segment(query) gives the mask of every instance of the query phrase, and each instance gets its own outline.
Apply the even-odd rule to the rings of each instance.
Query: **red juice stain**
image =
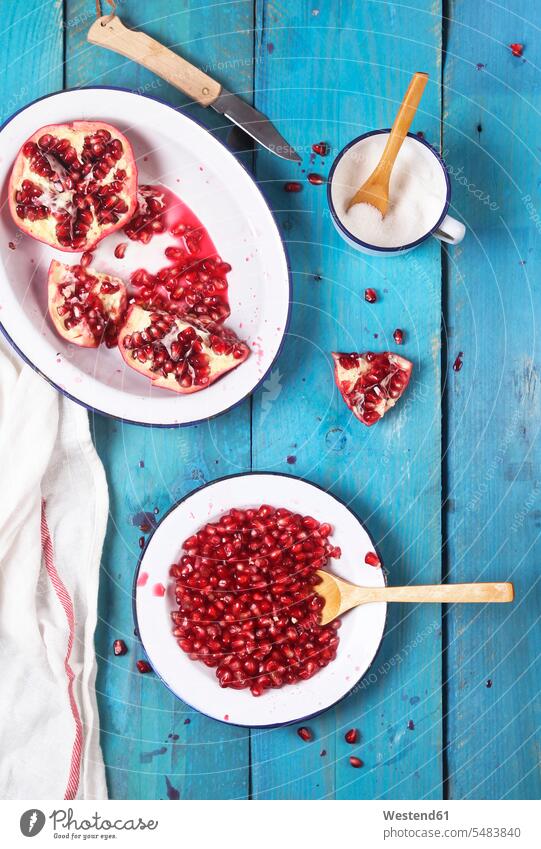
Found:
[[[486,66],[485,64],[481,63],[477,63],[476,66],[476,70],[478,71],[483,70]]]
[[[141,572],[137,580],[137,585],[138,587],[142,587],[146,585],[148,580],[149,574],[146,572]]]
[[[184,721],[184,725],[189,725],[191,722],[192,721],[188,718],[187,717]]]
[[[267,45],[267,50],[269,54],[272,54],[274,51],[274,44],[271,42],[270,41]]]
[[[453,364],[453,370],[456,372],[460,371],[463,365],[463,359],[462,361],[463,353],[464,352],[459,352],[459,353],[455,360]]]
[[[168,777],[165,777],[166,783],[166,790],[167,796],[169,800],[180,800],[180,794],[179,790],[172,785]]]
[[[132,525],[137,526],[143,533],[147,533],[156,527],[157,523],[153,512],[145,511],[140,511],[133,515],[131,521]]]
[[[158,583],[154,585],[153,590],[153,595],[157,597],[161,597],[165,596],[166,590],[165,586],[162,583]]]
[[[144,460],[140,460],[139,462],[139,466],[140,468],[144,468],[145,466]]]
[[[409,720],[408,725],[408,729],[410,730],[414,730],[415,726],[413,720]]]
[[[225,721],[228,721],[229,719],[229,714],[225,714],[223,718],[224,718]]]

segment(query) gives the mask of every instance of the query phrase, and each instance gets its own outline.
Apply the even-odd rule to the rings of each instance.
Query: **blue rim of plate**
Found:
[[[334,702],[322,709],[306,715],[283,722],[260,725],[235,723],[209,715],[192,705],[180,696],[157,670],[140,634],[136,600],[137,582],[142,561],[150,541],[168,515],[194,494],[214,484],[235,478],[257,475],[266,475],[301,481],[325,493],[345,507],[366,533],[380,559],[384,585],[387,586],[387,576],[384,568],[384,564],[370,534],[362,521],[345,501],[319,484],[296,475],[274,472],[253,470],[224,476],[207,482],[195,490],[189,492],[171,505],[151,531],[139,556],[134,575],[132,586],[132,612],[137,637],[147,656],[156,676],[172,694],[176,698],[197,713],[230,727],[270,729],[284,727],[314,718],[337,706],[352,693],[373,666],[382,646],[387,626],[388,609],[386,609],[381,638],[367,667],[347,692]]]
[[[353,139],[336,155],[329,172],[327,187],[327,202],[334,222],[342,234],[360,246],[376,253],[384,254],[388,253],[397,254],[404,253],[419,245],[437,230],[447,214],[451,199],[451,186],[449,174],[446,164],[438,151],[426,140],[408,131],[407,136],[429,149],[431,153],[435,155],[442,168],[446,183],[446,198],[442,213],[434,226],[422,236],[413,242],[398,246],[390,247],[381,247],[364,241],[355,236],[346,228],[336,212],[331,193],[332,181],[337,165],[348,150],[359,142],[371,136],[390,133],[390,127],[367,132]]]
[[[157,102],[175,112],[179,112],[186,118],[208,133],[246,173],[259,193],[274,223],[281,242],[287,267],[288,287],[288,309],[280,343],[272,362],[253,388],[237,401],[218,413],[188,422],[164,424],[143,422],[122,417],[94,407],[77,398],[58,385],[24,354],[12,339],[0,320],[0,331],[24,362],[28,365],[58,392],[86,409],[93,414],[99,414],[123,423],[152,428],[177,428],[188,427],[210,421],[234,409],[259,389],[271,371],[281,353],[288,334],[291,318],[293,296],[291,266],[288,251],[275,215],[266,196],[249,170],[229,149],[226,145],[209,130],[203,123],[184,113],[182,107],[175,107],[159,98],[144,94],[126,87],[110,86],[82,86],[57,90],[34,100],[12,113],[0,126],[0,133],[18,115],[37,103],[60,94],[71,92],[103,90],[124,92]]]

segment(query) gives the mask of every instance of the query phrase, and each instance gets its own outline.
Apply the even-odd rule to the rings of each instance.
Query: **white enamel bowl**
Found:
[[[375,548],[368,534],[356,516],[340,501],[315,485],[294,477],[270,473],[250,473],[221,479],[200,488],[175,505],[164,517],[148,541],[137,568],[134,583],[134,613],[139,634],[153,669],[173,693],[193,708],[218,720],[244,726],[271,726],[299,721],[324,710],[343,698],[363,676],[375,657],[383,636],[386,614],[386,603],[365,604],[343,616],[337,658],[308,681],[267,691],[260,697],[253,697],[249,690],[220,689],[214,670],[192,660],[179,648],[172,633],[171,611],[175,610],[174,583],[169,577],[169,567],[180,558],[182,542],[208,521],[212,521],[233,507],[244,508],[265,503],[290,509],[332,524],[334,528],[332,541],[342,549],[341,558],[331,562],[330,569],[342,578],[368,586],[384,586],[383,570],[364,564],[365,554]],[[168,588],[165,596],[156,595],[155,588],[160,584]]]
[[[62,392],[89,408],[131,422],[150,425],[184,425],[217,415],[238,403],[261,382],[277,355],[288,323],[290,295],[289,273],[284,248],[272,215],[254,180],[225,147],[197,123],[167,105],[129,91],[105,88],[91,88],[57,93],[33,103],[9,119],[0,132],[0,187],[2,194],[0,221],[0,328],[24,359]],[[46,274],[52,257],[66,263],[76,263],[81,254],[56,251],[23,234],[12,221],[7,204],[7,186],[13,161],[22,143],[42,125],[77,120],[109,121],[127,135],[134,148],[141,183],[162,183],[182,198],[207,228],[221,256],[233,266],[229,276],[231,315],[226,324],[250,345],[252,356],[238,368],[203,391],[185,396],[151,387],[150,381],[125,365],[118,350],[77,348],[58,337],[47,314]],[[166,235],[155,237],[148,247],[130,242],[124,261],[114,258],[114,247],[126,237],[119,231],[103,241],[93,255],[96,268],[123,276],[142,266],[153,272],[167,264],[163,252],[171,238]]]

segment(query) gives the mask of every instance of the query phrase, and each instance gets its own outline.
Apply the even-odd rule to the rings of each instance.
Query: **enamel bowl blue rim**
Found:
[[[314,482],[297,475],[266,471],[251,470],[244,472],[229,474],[205,483],[200,487],[187,493],[171,505],[148,535],[145,545],[139,556],[135,570],[132,585],[132,609],[136,635],[147,656],[156,676],[175,697],[194,711],[225,725],[233,727],[270,729],[287,726],[311,719],[322,714],[338,705],[351,694],[373,666],[382,646],[387,626],[388,609],[386,609],[381,638],[368,665],[356,681],[346,693],[334,702],[321,710],[280,723],[260,725],[235,723],[209,715],[184,700],[160,674],[153,665],[152,657],[147,651],[143,640],[140,634],[136,602],[137,582],[142,561],[150,541],[168,515],[180,505],[186,501],[194,494],[214,484],[235,478],[257,475],[265,475],[297,480],[308,484],[325,493],[345,507],[367,534],[382,564],[382,573],[385,587],[387,584],[387,577],[384,567],[384,563],[374,542],[364,523],[344,500],[324,487]]]
[[[181,423],[150,423],[121,417],[85,403],[61,387],[41,371],[41,369],[26,356],[15,343],[0,320],[0,330],[6,339],[22,360],[61,394],[93,413],[99,414],[120,422],[151,428],[177,428],[188,427],[210,421],[234,409],[256,392],[266,379],[280,355],[287,337],[291,319],[293,293],[291,267],[287,248],[275,215],[266,196],[249,170],[229,149],[224,142],[212,134],[206,126],[189,115],[185,114],[182,108],[173,106],[159,98],[148,95],[126,87],[112,86],[83,86],[57,90],[35,99],[11,114],[0,126],[0,133],[18,115],[39,102],[68,92],[98,90],[125,92],[156,102],[176,112],[182,112],[183,116],[211,135],[224,150],[246,173],[261,196],[276,227],[284,253],[288,278],[288,310],[279,345],[273,359],[268,368],[258,381],[256,385],[239,400],[214,415]]]

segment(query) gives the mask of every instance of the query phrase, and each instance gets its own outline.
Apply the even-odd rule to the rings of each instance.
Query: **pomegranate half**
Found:
[[[48,276],[48,307],[50,316],[59,335],[76,345],[84,347],[98,347],[101,342],[105,342],[108,347],[113,347],[117,344],[118,328],[127,308],[127,295],[126,288],[122,280],[84,266],[80,264],[71,266],[52,260]]]
[[[237,338],[233,332],[218,325],[203,325],[192,317],[182,316],[163,310],[146,309],[134,304],[129,310],[124,324],[119,334],[118,345],[123,358],[128,365],[150,379],[153,385],[183,394],[188,394],[204,389],[227,372],[235,368],[247,358],[250,352],[248,346]]]
[[[71,123],[45,126],[34,133],[22,146],[15,160],[9,183],[9,204],[12,217],[19,228],[33,237],[62,251],[78,252],[91,249],[103,238],[126,225],[137,208],[137,170],[131,146],[127,138],[113,126],[103,122],[76,121]]]
[[[371,426],[384,416],[386,412],[394,406],[405,390],[409,382],[413,366],[411,361],[389,351],[378,353],[369,352],[361,353],[333,353],[335,368],[335,381],[348,407],[358,419],[366,425]]]

